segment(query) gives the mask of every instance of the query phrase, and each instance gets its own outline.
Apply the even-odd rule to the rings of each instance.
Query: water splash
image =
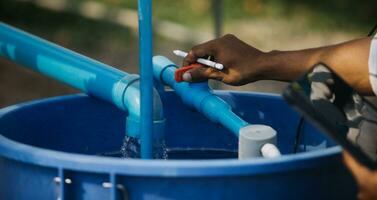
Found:
[[[122,158],[139,158],[141,157],[140,152],[140,139],[132,137],[126,136],[124,139],[123,146],[122,144],[121,150]],[[156,159],[168,159],[168,155],[165,140],[163,139],[159,139],[161,140],[154,140],[153,143],[153,158]]]
[[[164,142],[161,144],[162,148],[155,148],[154,154],[154,158],[158,159],[183,160],[201,160],[206,159],[204,160],[213,159],[237,159],[238,153],[236,149],[209,148],[167,148]],[[120,158],[140,158],[140,145],[138,139],[126,137],[124,141],[124,145],[123,145],[121,150],[101,153],[96,155],[102,156]]]

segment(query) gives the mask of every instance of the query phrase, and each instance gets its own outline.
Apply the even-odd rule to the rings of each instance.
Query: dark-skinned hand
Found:
[[[241,85],[261,79],[264,70],[263,65],[263,61],[265,53],[247,44],[231,34],[228,34],[224,36],[193,47],[186,57],[183,62],[183,66],[187,66],[196,62],[197,58],[206,58],[210,57],[213,61],[220,63],[224,65],[224,69],[220,71],[213,68],[202,65],[199,67],[186,72],[183,76],[183,81],[194,82],[200,82],[209,79],[213,79],[221,81],[230,85]]]

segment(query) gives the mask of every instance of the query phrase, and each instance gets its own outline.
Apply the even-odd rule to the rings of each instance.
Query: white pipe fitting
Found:
[[[273,158],[281,156],[281,154],[277,147],[273,144],[269,143],[267,143],[263,145],[261,149],[261,153],[264,158]]]
[[[239,136],[239,147],[238,156],[240,160],[251,158],[262,157],[271,158],[275,157],[280,156],[280,152],[276,146],[277,139],[276,138],[277,134],[275,130],[269,126],[263,125],[249,125],[240,129]]]

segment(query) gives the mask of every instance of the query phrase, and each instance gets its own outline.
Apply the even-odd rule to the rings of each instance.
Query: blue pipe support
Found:
[[[135,137],[140,137],[140,99],[139,76],[126,73],[117,69],[79,54],[47,41],[0,22],[0,57],[4,57],[28,68],[69,85],[95,97],[111,103],[128,112],[126,128],[126,134]],[[165,120],[163,114],[162,103],[157,92],[154,89],[154,109],[153,114],[155,132],[156,137],[163,137]]]
[[[141,137],[140,141],[141,147],[141,158],[145,159],[149,159],[153,158],[153,137],[153,93],[153,80],[152,57],[153,53],[152,20],[152,0],[138,0],[138,9],[139,31],[139,60],[140,66],[141,88],[141,124],[140,122]]]
[[[189,83],[185,82],[177,83],[174,79],[174,74],[177,67],[174,63],[165,57],[161,56],[153,56],[153,62],[154,76],[156,80],[158,80],[164,84],[170,86],[181,98],[185,104],[196,109],[198,111],[205,115],[207,118],[216,123],[220,123],[221,124],[228,129],[238,137],[239,135],[239,130],[249,124],[243,120],[232,111],[230,105],[220,98],[213,94],[209,87],[207,82],[203,83]]]

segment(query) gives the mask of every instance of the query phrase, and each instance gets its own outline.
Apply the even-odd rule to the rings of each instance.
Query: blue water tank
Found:
[[[116,152],[120,150],[124,136],[126,114],[109,104],[84,95],[73,95],[34,101],[11,106],[0,110],[0,199],[39,199],[85,199],[89,200],[118,199],[265,199],[273,199],[355,199],[356,189],[353,179],[342,164],[340,150],[337,146],[308,123],[300,123],[300,118],[279,96],[255,93],[222,91],[216,93],[231,105],[237,114],[252,124],[268,124],[278,131],[278,146],[284,155],[275,159],[253,159],[240,161],[233,157],[218,159],[195,159],[195,155],[202,158],[198,153],[191,155],[175,154],[172,160],[150,160],[126,159],[102,156],[107,152]],[[184,106],[179,98],[172,92],[164,92],[161,96],[167,121],[166,128],[166,141],[168,149],[201,149],[224,150],[231,153],[237,150],[238,140],[235,135],[219,125],[210,122],[200,114]]]

